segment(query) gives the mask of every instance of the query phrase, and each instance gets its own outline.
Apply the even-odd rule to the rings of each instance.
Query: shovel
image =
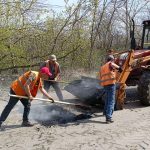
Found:
[[[82,107],[86,107],[90,108],[91,107],[86,105],[80,104],[76,104],[67,102],[57,101],[55,99],[54,103],[56,103],[66,105],[78,106]],[[40,98],[33,98],[33,100],[39,100],[40,101],[49,102],[53,103],[52,100]],[[28,97],[27,96],[23,96],[10,94],[8,95],[11,97],[21,98],[28,99]]]
[[[70,84],[72,82],[68,82],[60,80],[61,81],[57,80],[59,81],[51,80],[46,80],[44,81],[55,82],[61,83]]]

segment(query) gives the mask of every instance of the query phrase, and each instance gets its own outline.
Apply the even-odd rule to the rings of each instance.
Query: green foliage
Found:
[[[68,6],[68,0],[65,0],[66,4],[65,10],[59,13],[57,13],[48,9],[43,5],[35,0],[24,1],[16,0],[8,0],[4,1],[0,0],[0,54],[0,71],[9,69],[20,68],[34,68],[31,66],[37,66],[38,69],[40,63],[48,59],[50,54],[54,54],[58,56],[58,60],[63,68],[68,68],[73,69],[94,67],[91,69],[97,68],[101,63],[105,55],[105,51],[111,47],[115,49],[124,49],[125,45],[125,41],[127,44],[128,35],[126,35],[121,26],[124,22],[123,18],[119,19],[123,22],[119,23],[118,24],[119,20],[117,12],[123,7],[122,2],[118,2],[117,7],[113,1],[108,1],[110,2],[95,0],[85,1],[81,1],[80,5],[76,5]],[[116,13],[112,14],[113,10]]]

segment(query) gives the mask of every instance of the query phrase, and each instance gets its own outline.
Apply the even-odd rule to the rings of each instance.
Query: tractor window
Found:
[[[143,48],[146,49],[150,49],[150,26],[145,29],[145,34]]]

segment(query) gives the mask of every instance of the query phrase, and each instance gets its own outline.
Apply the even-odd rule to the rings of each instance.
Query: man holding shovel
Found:
[[[48,68],[46,67],[42,67],[39,72],[33,71],[29,71],[25,73],[16,80],[12,82],[10,89],[10,94],[18,96],[19,97],[11,96],[10,97],[10,98],[0,117],[0,128],[2,124],[6,119],[13,108],[17,103],[20,100],[24,107],[23,119],[22,126],[32,126],[34,125],[30,123],[28,118],[30,110],[31,102],[37,94],[38,89],[52,102],[54,102],[53,98],[50,96],[48,94],[44,89],[42,86],[42,82],[41,79],[46,80],[47,80],[50,75],[51,77],[51,73],[50,73]],[[29,97],[27,99],[23,98],[21,98],[21,96],[25,96]]]
[[[101,65],[100,72],[100,81],[101,79],[100,83],[102,87],[103,85],[106,95],[106,97],[104,109],[104,114],[106,118],[106,123],[113,123],[112,117],[114,109],[115,101],[116,85],[116,72],[117,70],[121,73],[122,72],[122,68],[116,64],[115,63],[114,61],[115,59],[113,55],[109,55],[107,59],[107,61],[102,67]]]
[[[50,88],[52,86],[56,92],[57,95],[60,101],[63,101],[63,96],[61,90],[59,86],[59,81],[58,81],[60,77],[60,68],[59,63],[58,63],[55,55],[50,55],[50,56],[49,60],[45,61],[43,65],[42,63],[42,66],[47,66],[45,67],[49,68],[50,71],[52,75],[50,76],[49,76],[48,80],[44,80],[44,88],[48,93],[48,91]]]

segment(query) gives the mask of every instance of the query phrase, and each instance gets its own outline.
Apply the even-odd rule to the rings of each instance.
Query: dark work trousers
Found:
[[[4,122],[7,118],[9,114],[13,108],[17,103],[19,100],[20,100],[24,107],[23,120],[24,121],[28,121],[29,112],[30,112],[31,101],[28,99],[21,99],[14,97],[10,97],[10,98],[7,105],[6,106],[3,111],[0,118],[0,123]],[[12,89],[10,89],[10,94],[16,95]]]
[[[51,86],[53,87],[57,95],[57,96],[61,102],[63,100],[63,96],[61,90],[59,86],[59,83],[57,82],[53,82],[44,80],[44,89],[48,92]]]

